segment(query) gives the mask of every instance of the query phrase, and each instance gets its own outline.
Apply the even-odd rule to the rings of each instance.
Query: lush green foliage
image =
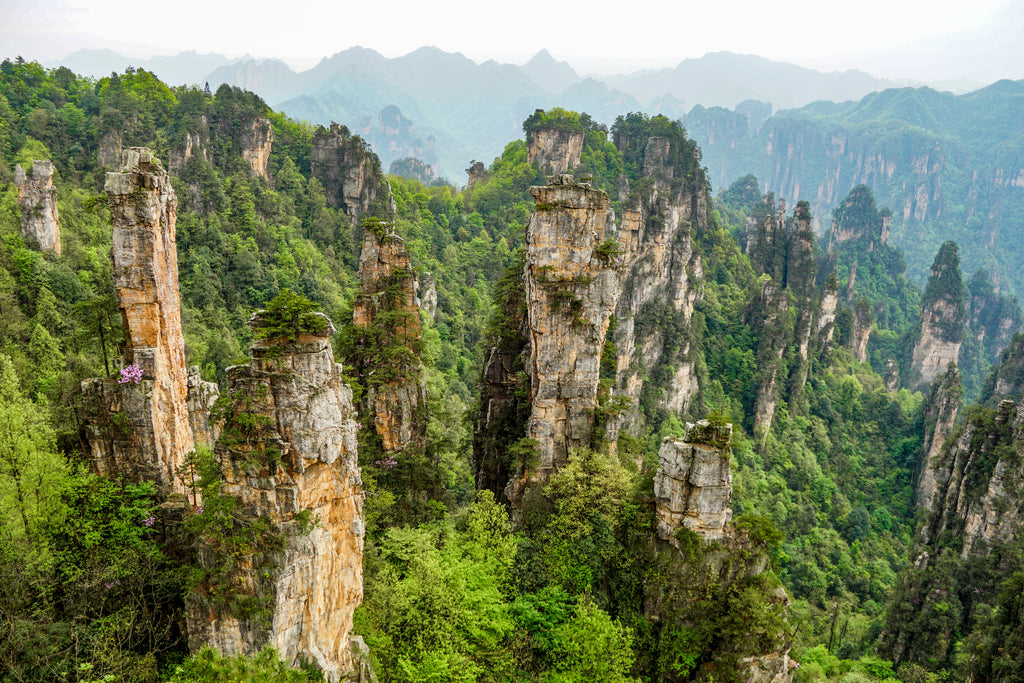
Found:
[[[287,669],[272,652],[229,660],[207,650],[185,660],[180,599],[190,577],[232,603],[232,587],[218,584],[218,571],[186,572],[150,487],[110,481],[85,473],[75,409],[81,378],[109,375],[125,344],[111,286],[109,215],[99,194],[104,172],[95,157],[111,131],[168,159],[194,133],[206,152],[176,166],[179,270],[188,356],[209,379],[221,381],[251,340],[245,322],[254,310],[266,311],[254,336],[273,342],[327,329],[318,307],[337,324],[336,349],[358,398],[397,378],[420,377],[426,390],[426,447],[395,462],[379,457],[367,418],[359,436],[367,516],[364,604],[355,617],[385,681],[734,680],[741,657],[771,650],[795,632],[802,680],[882,680],[895,677],[890,664],[871,655],[886,618],[913,625],[919,641],[942,644],[942,660],[913,666],[996,675],[1017,664],[997,647],[1019,638],[1019,553],[1010,545],[986,563],[959,565],[954,552],[935,560],[926,576],[897,575],[909,559],[915,523],[913,482],[924,428],[920,394],[887,391],[879,374],[889,358],[903,359],[921,298],[905,276],[901,252],[882,244],[817,260],[818,285],[849,283],[855,254],[857,278],[837,316],[835,340],[801,357],[799,335],[822,294],[782,287],[788,311],[766,326],[760,279],[736,240],[766,206],[752,175],[739,181],[710,208],[710,223],[690,235],[703,269],[701,297],[689,325],[664,301],[654,301],[633,321],[639,331],[656,330],[665,343],[661,363],[645,369],[639,428],[607,452],[603,431],[524,502],[518,534],[490,491],[475,492],[470,450],[490,453],[498,480],[536,457],[535,443],[525,438],[530,382],[522,363],[524,307],[522,245],[533,204],[528,187],[545,182],[522,141],[512,142],[470,189],[390,177],[395,206],[393,229],[409,249],[423,304],[418,337],[397,296],[413,273],[394,278],[376,299],[379,326],[359,332],[349,323],[358,296],[357,257],[363,230],[385,231],[381,222],[353,225],[309,171],[314,129],[276,114],[251,94],[224,85],[216,94],[167,86],[138,69],[96,81],[29,63],[3,62],[0,73],[0,625],[0,680],[226,680],[311,680],[313,675]],[[709,416],[733,424],[735,543],[708,544],[695,534],[678,534],[679,549],[655,542],[653,479],[661,437],[682,435],[685,420]],[[669,141],[665,182],[679,192],[706,188],[700,152],[676,121],[633,113],[619,117],[610,135],[585,115],[554,108],[528,118],[527,130],[546,126],[584,132],[581,174],[621,205],[645,200],[654,181],[642,177],[644,151],[651,136]],[[281,542],[221,491],[217,469],[200,453],[194,463],[204,503],[187,525],[228,554],[251,559]],[[54,159],[64,252],[58,260],[23,245],[12,169],[39,157]],[[482,362],[492,348],[513,349],[507,368],[515,395],[491,432],[472,442],[475,414],[488,408],[478,385]],[[225,443],[263,469],[281,455],[255,446],[265,425],[251,403],[227,395]],[[256,175],[240,153],[244,128],[259,116],[270,119],[274,134],[269,181]],[[971,309],[989,332],[1014,316],[1014,302],[997,297],[987,276],[970,281]],[[692,362],[701,387],[688,415],[672,414],[661,405],[679,362]],[[879,235],[884,213],[859,189],[837,214],[837,222]],[[771,430],[753,440],[753,405],[772,365],[780,396]],[[602,420],[628,408],[614,397],[616,344],[608,337],[600,360]],[[858,316],[874,325],[867,363],[856,362],[849,347]],[[928,597],[926,608],[883,611],[895,592]],[[970,486],[982,486],[1006,434],[985,451]],[[934,675],[902,664],[896,674],[907,683]],[[788,617],[775,594],[781,583],[795,600]],[[964,592],[977,575],[985,610]],[[622,255],[607,242],[598,256],[611,262]],[[247,615],[262,611],[262,602],[233,605]],[[991,413],[971,415],[988,431]],[[631,192],[619,197],[622,176]]]

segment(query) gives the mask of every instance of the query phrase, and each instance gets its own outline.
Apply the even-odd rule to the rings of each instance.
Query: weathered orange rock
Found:
[[[337,681],[354,669],[350,638],[353,612],[362,600],[363,496],[357,458],[357,432],[351,391],[343,382],[327,336],[302,335],[295,343],[262,342],[252,346],[250,365],[228,368],[228,391],[232,401],[224,430],[235,438],[219,440],[215,453],[224,477],[221,493],[237,498],[246,523],[265,523],[281,547],[252,548],[248,554],[226,557],[214,537],[200,539],[200,564],[208,570],[224,569],[229,575],[217,585],[231,587],[229,598],[219,600],[213,584],[206,580],[187,596],[186,613],[192,651],[209,644],[227,654],[252,654],[269,645],[294,664],[300,656],[315,661],[329,681]],[[258,605],[258,609],[238,610],[240,604]]]
[[[376,328],[383,336],[378,342],[385,345],[399,345],[410,349],[411,358],[404,359],[385,359],[375,366],[362,369],[369,380],[372,374],[387,372],[396,375],[395,379],[380,383],[372,383],[366,399],[385,453],[391,454],[399,452],[410,446],[424,447],[426,420],[417,414],[426,406],[425,390],[422,385],[417,348],[421,333],[420,315],[416,295],[416,279],[408,251],[402,239],[384,222],[378,229],[365,228],[360,263],[361,291],[354,304],[353,319],[355,326],[363,328]]]
[[[250,164],[255,174],[264,179],[269,180],[268,162],[274,139],[271,121],[265,118],[256,118],[251,121],[249,128],[243,135],[242,145],[242,155]]]
[[[123,476],[130,480],[154,480],[163,495],[185,492],[176,474],[194,445],[188,406],[188,376],[181,325],[175,233],[176,198],[167,173],[148,148],[131,148],[125,152],[125,163],[120,172],[107,174],[106,191],[114,224],[112,256],[115,289],[126,332],[126,362],[142,368],[141,382],[119,384],[111,380],[86,380],[82,385],[85,402],[86,425],[95,468],[103,474]]]

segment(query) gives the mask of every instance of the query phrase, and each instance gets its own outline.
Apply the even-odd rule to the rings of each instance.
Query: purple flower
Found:
[[[120,373],[121,375],[117,382],[121,384],[128,383],[138,384],[141,381],[143,372],[141,368],[135,364],[131,364],[121,369]]]
[[[155,516],[150,516],[142,521],[141,524],[147,527],[152,527],[155,522]]]
[[[104,584],[104,587],[109,590],[110,589],[116,586],[120,586],[120,582],[119,580],[115,580],[111,582],[109,582]]]

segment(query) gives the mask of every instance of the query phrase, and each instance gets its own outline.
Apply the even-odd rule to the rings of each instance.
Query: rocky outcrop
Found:
[[[527,487],[544,483],[553,471],[565,464],[572,448],[591,446],[601,353],[610,318],[619,294],[620,280],[614,257],[622,248],[614,237],[609,219],[610,202],[606,193],[574,181],[570,175],[551,176],[547,185],[530,188],[537,205],[526,230],[525,295],[530,354],[529,365],[531,408],[525,435],[536,442],[539,457],[535,467],[522,468],[510,485],[510,498],[518,501]]]
[[[527,153],[529,163],[537,164],[545,175],[563,174],[579,165],[584,141],[584,132],[551,127],[553,128],[535,128],[527,133]]]
[[[367,405],[385,453],[391,455],[412,447],[422,450],[424,446],[426,398],[420,370],[421,322],[416,297],[416,278],[405,243],[386,222],[367,222],[364,229],[359,274],[362,286],[353,308],[353,323],[363,338],[358,344],[372,351],[373,356],[360,358],[358,371],[368,386]]]
[[[748,618],[734,612],[728,617],[742,619],[744,627],[735,629],[722,622],[714,628],[720,638],[701,666],[715,678],[762,683],[790,683],[796,665],[788,658],[792,640],[787,631],[786,610],[791,600],[771,570],[765,536],[746,523],[732,524],[731,424],[714,424],[704,420],[687,424],[685,439],[665,438],[659,452],[659,467],[654,480],[656,540],[652,545],[652,565],[662,568],[659,577],[644,582],[644,611],[660,631],[660,648],[673,647],[664,637],[673,627],[706,624],[712,617],[705,608],[735,591],[747,590],[761,597],[756,609],[761,617],[771,616],[754,629],[747,626]],[[658,681],[687,681],[675,671],[660,670]]]
[[[852,335],[852,348],[854,356],[858,362],[866,362],[868,356],[867,349],[874,322],[874,318],[870,303],[867,299],[861,298],[854,304],[854,323]]]
[[[301,656],[316,662],[329,681],[337,681],[354,668],[350,639],[353,612],[362,600],[363,496],[357,458],[357,432],[351,391],[343,381],[328,339],[333,327],[321,334],[301,334],[293,341],[271,339],[253,344],[249,365],[229,367],[227,374],[229,402],[222,435],[214,453],[223,479],[215,496],[207,494],[199,520],[213,507],[235,509],[229,529],[219,522],[199,525],[198,557],[205,576],[185,599],[190,647],[194,651],[207,644],[227,654],[252,654],[269,645],[294,665]],[[259,315],[250,324],[259,327]]]
[[[830,276],[826,283],[822,296],[816,321],[816,341],[819,349],[825,349],[831,343],[835,329],[836,312],[838,303],[838,282],[834,276]]]
[[[921,305],[921,325],[918,339],[913,349],[911,371],[923,383],[930,383],[951,363],[958,363],[966,315],[964,296],[965,292],[961,277],[957,244],[946,241],[935,258]]]
[[[85,423],[94,466],[101,474],[122,476],[131,481],[153,480],[164,495],[185,490],[175,474],[195,446],[188,405],[188,375],[181,324],[175,237],[176,199],[171,183],[159,160],[147,148],[131,148],[125,152],[125,163],[119,173],[108,173],[105,187],[114,224],[112,253],[114,285],[126,335],[126,363],[140,369],[138,376],[124,375],[121,380],[87,380],[82,383]]]
[[[21,229],[25,245],[60,256],[61,252],[61,238],[58,220],[58,210],[56,200],[56,189],[52,185],[53,165],[50,160],[34,160],[31,175],[27,175],[19,163],[15,169],[15,183],[18,195],[17,199],[21,212]]]
[[[918,469],[916,492],[916,504],[918,509],[930,512],[941,487],[945,487],[949,480],[950,472],[948,460],[940,457],[946,441],[955,427],[960,407],[960,401],[963,390],[960,374],[955,365],[951,363],[946,372],[933,383],[924,413],[925,429],[921,460]]]
[[[314,134],[311,161],[312,175],[321,181],[325,189],[326,200],[329,206],[342,209],[355,224],[365,216],[384,218],[392,217],[395,212],[389,186],[382,173],[379,159],[360,137],[352,135],[346,127],[332,122],[329,131],[319,127]]]
[[[243,157],[250,165],[254,173],[265,180],[270,180],[268,164],[274,138],[271,121],[267,118],[257,117],[252,120],[247,128],[243,132],[241,143],[241,152]]]
[[[730,469],[732,424],[712,425],[705,419],[695,424],[687,424],[686,437],[682,440],[665,438],[659,451],[659,467],[654,479],[655,511],[659,538],[678,546],[675,532],[684,527],[709,540],[716,540],[722,537],[731,518],[732,478]]]
[[[187,404],[189,419],[195,445],[212,448],[218,439],[220,432],[220,425],[218,421],[212,418],[211,414],[214,404],[219,396],[219,389],[216,383],[202,380],[199,366],[192,366],[188,368],[187,382]]]

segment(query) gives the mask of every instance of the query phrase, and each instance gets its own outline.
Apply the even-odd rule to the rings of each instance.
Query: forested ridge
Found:
[[[685,325],[665,302],[648,302],[631,323],[667,342],[658,363],[637,366],[645,382],[636,402],[616,401],[615,320],[602,350],[594,442],[573,452],[514,527],[502,496],[479,484],[481,448],[498,448],[506,468],[529,467],[535,452],[525,433],[529,378],[513,360],[515,406],[500,430],[483,435],[485,366],[494,349],[522,348],[525,229],[536,206],[528,189],[548,182],[522,139],[513,142],[464,189],[381,173],[379,162],[367,166],[394,199],[370,204],[359,220],[332,199],[315,171],[315,140],[334,132],[359,155],[373,155],[358,135],[296,123],[239,89],[170,88],[142,69],[95,80],[29,62],[5,60],[0,72],[0,681],[318,680],[315,665],[290,668],[271,652],[228,658],[208,650],[189,655],[183,598],[200,581],[192,545],[205,517],[184,530],[165,524],[156,487],[93,474],[81,410],[83,379],[118,376],[126,341],[112,281],[110,212],[103,194],[105,149],[146,146],[171,169],[176,195],[181,314],[188,363],[225,390],[227,367],[249,362],[245,352],[259,336],[246,324],[256,309],[322,311],[336,327],[332,346],[363,416],[383,383],[411,377],[423,387],[422,442],[393,458],[368,418],[359,424],[359,457],[365,501],[364,595],[351,633],[363,636],[381,681],[750,681],[748,657],[791,649],[790,681],[1012,681],[1021,631],[1019,542],[1001,543],[990,554],[961,558],[955,545],[957,526],[917,508],[942,378],[923,383],[915,356],[922,334],[922,310],[957,310],[941,330],[958,347],[957,399],[986,401],[963,417],[950,437],[979,458],[971,486],[982,491],[997,462],[1012,461],[1020,439],[996,404],[1012,381],[1021,315],[1016,300],[1000,295],[985,270],[962,277],[956,243],[943,245],[924,292],[907,279],[904,256],[883,237],[889,212],[859,185],[834,213],[836,241],[799,232],[806,202],[789,215],[748,176],[708,199],[706,223],[691,227],[699,296]],[[607,195],[618,220],[633,210],[661,218],[644,150],[651,139],[666,140],[667,188],[698,197],[709,191],[699,150],[676,121],[624,112],[608,130],[584,114],[555,109],[528,117],[525,133],[548,127],[583,136],[576,176]],[[731,437],[720,444],[730,458],[734,541],[709,541],[682,528],[671,546],[656,543],[655,481],[662,441],[690,436],[686,423],[705,419],[716,429],[732,424]],[[366,298],[357,273],[365,229],[402,240],[416,275],[421,330],[415,344],[359,329],[352,316]],[[23,236],[15,168],[53,160],[61,254],[43,253]],[[375,299],[378,329],[405,329],[395,283]],[[683,411],[665,408],[679,367],[692,364],[698,390]],[[264,174],[247,154],[253,120],[269,120],[273,138]],[[810,323],[830,296],[835,311],[829,332]],[[943,559],[914,573],[929,524],[928,551]],[[758,415],[767,386],[775,399],[766,425]],[[609,268],[622,254],[603,242],[600,261]],[[214,486],[218,474],[204,462],[202,486]]]

